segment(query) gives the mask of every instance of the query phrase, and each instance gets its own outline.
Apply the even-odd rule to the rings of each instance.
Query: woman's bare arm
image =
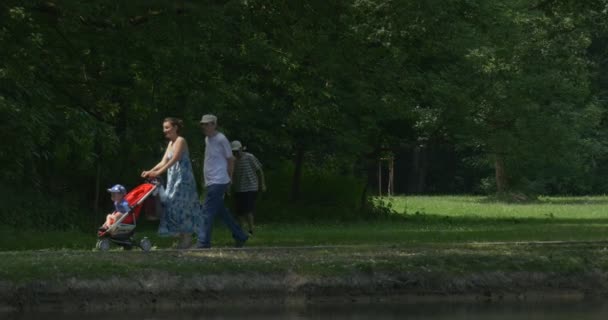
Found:
[[[167,158],[171,144],[169,144],[169,145],[166,149],[164,154],[160,162],[157,164],[151,169],[147,171],[143,171],[141,175],[142,177],[146,178],[150,172],[153,172],[159,169],[160,168],[168,161]]]
[[[166,156],[164,159],[166,162],[159,167],[151,171],[151,177],[155,177],[162,174],[167,171],[169,167],[170,167],[175,163],[180,160],[185,150],[187,150],[187,144],[184,138],[178,137],[173,144],[173,155],[170,160],[166,160]]]

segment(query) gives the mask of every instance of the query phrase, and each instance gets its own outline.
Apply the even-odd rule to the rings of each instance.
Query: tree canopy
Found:
[[[425,1],[357,0],[320,1],[251,0],[195,1],[67,1],[9,0],[0,5],[0,127],[5,138],[0,153],[0,186],[7,196],[18,191],[55,197],[59,207],[99,208],[99,192],[118,179],[136,184],[139,172],[159,159],[165,145],[161,133],[161,120],[169,115],[185,119],[196,170],[202,165],[203,141],[197,122],[204,113],[215,113],[226,136],[243,141],[269,169],[282,173],[290,192],[274,199],[279,202],[301,199],[303,176],[320,175],[352,176],[367,181],[374,178],[376,161],[385,151],[396,155],[399,181],[417,181],[412,188],[401,187],[401,192],[431,193],[518,192],[533,194],[607,193],[608,185],[603,177],[608,171],[606,82],[608,35],[608,1],[434,0]]]

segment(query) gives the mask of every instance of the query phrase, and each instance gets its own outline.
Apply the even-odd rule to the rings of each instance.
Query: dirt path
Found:
[[[300,250],[314,250],[325,249],[329,250],[342,249],[375,248],[389,249],[396,248],[403,248],[404,246],[395,244],[375,245],[356,244],[354,245],[318,245],[296,246],[262,246],[235,248],[229,247],[217,247],[209,249],[195,249],[197,248],[185,249],[155,248],[154,251],[170,252],[199,252],[219,250],[222,251],[260,251],[285,250],[289,251]],[[600,246],[604,245],[608,246],[608,241],[565,241],[504,241],[482,242],[462,242],[450,244],[449,247],[470,246],[576,246],[581,245]],[[438,247],[445,246],[445,244],[412,244],[404,247],[407,248],[417,248]]]

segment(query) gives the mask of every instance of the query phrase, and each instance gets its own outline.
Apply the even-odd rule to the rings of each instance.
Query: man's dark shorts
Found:
[[[250,191],[246,192],[235,192],[236,210],[236,216],[242,216],[248,213],[253,213],[255,209],[255,204],[257,196],[257,191]]]

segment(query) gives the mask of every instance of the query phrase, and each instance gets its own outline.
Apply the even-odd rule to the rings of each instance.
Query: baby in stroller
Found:
[[[111,193],[111,198],[114,203],[115,211],[107,215],[105,223],[99,228],[99,232],[104,232],[118,220],[122,215],[127,213],[130,209],[129,204],[125,199],[126,192],[126,188],[120,184],[116,184],[111,188],[106,190]]]
[[[96,247],[103,252],[110,248],[111,243],[118,244],[128,251],[134,246],[139,247],[145,251],[151,250],[151,242],[145,237],[139,241],[134,238],[134,230],[142,208],[142,203],[150,196],[157,192],[158,181],[149,181],[141,184],[127,193],[125,188],[121,185],[116,185],[108,190],[114,203],[115,209],[113,213],[107,215],[105,223],[99,228],[97,233],[98,239]]]

